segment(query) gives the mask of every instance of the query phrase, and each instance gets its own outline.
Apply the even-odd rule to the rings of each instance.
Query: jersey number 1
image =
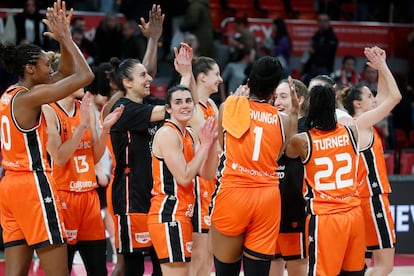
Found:
[[[261,143],[263,132],[263,128],[261,127],[256,126],[253,131],[255,135],[255,139],[254,148],[252,156],[252,160],[254,161],[258,161],[260,152]]]

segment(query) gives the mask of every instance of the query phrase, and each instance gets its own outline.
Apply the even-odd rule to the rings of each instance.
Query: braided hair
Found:
[[[38,46],[33,44],[21,44],[16,46],[12,45],[4,45],[0,43],[0,62],[9,73],[17,75],[20,78],[24,78],[25,66],[28,64],[36,65],[42,53],[42,49]]]
[[[309,105],[309,110],[307,118],[306,116],[305,127],[309,130],[315,128],[326,131],[331,130],[336,128],[337,121],[335,113],[335,95],[334,88],[330,85],[321,86],[319,85],[312,88],[310,92]]]

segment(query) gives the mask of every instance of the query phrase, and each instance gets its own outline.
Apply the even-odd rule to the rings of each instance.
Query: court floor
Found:
[[[395,263],[394,269],[390,276],[414,276],[414,254],[396,254],[394,265]],[[75,261],[71,275],[72,276],[86,276],[86,273],[83,264],[79,261]],[[45,274],[38,261],[34,261],[28,276],[44,276]],[[152,269],[150,260],[146,260],[145,267],[145,275],[151,275]],[[4,260],[0,260],[0,275],[4,275],[5,265]],[[108,275],[111,275],[114,265],[112,262],[108,262],[107,265],[108,271]],[[213,271],[210,275],[215,275]],[[245,275],[242,273],[240,273],[240,276]],[[287,275],[287,273],[284,274]]]

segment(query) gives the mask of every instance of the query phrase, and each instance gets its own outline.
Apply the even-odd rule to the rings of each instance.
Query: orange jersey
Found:
[[[27,88],[19,86],[12,86],[7,90],[5,91],[1,97],[0,107],[1,121],[1,149],[3,157],[2,162],[2,166],[6,171],[32,171],[39,172],[46,171],[50,172],[51,171],[47,157],[47,153],[45,147],[47,139],[46,124],[44,116],[40,115],[39,121],[37,125],[31,129],[27,130],[21,129],[18,125],[12,111],[12,106],[14,101],[14,97],[19,93],[26,93]]]
[[[55,185],[47,157],[46,147],[47,133],[46,121],[40,112],[38,124],[31,129],[25,130],[20,128],[13,114],[14,97],[19,93],[29,93],[25,87],[11,86],[2,94],[0,104],[1,126],[1,150],[3,157],[2,166],[7,171],[1,181],[0,198],[0,213],[5,247],[25,244],[35,248],[39,248],[49,244],[63,244],[66,237],[60,208],[57,203]]]
[[[307,132],[308,142],[308,157],[304,160],[306,185],[305,198],[308,203],[308,208],[310,213],[316,215],[328,214],[346,212],[355,207],[360,205],[357,189],[356,172],[358,160],[358,147],[351,130],[347,127],[337,123],[337,128],[333,131],[324,131],[313,129]]]
[[[193,232],[206,233],[210,227],[211,223],[209,213],[209,206],[211,201],[211,197],[215,189],[216,179],[211,180],[207,180],[200,177],[197,177],[195,188],[195,197],[194,214],[192,219],[193,223]],[[215,118],[217,124],[217,115],[213,107],[214,103],[209,98],[205,105],[199,102],[198,105],[203,113],[204,119],[206,120],[211,117]]]
[[[361,197],[367,197],[380,194],[391,193],[391,187],[388,180],[386,166],[383,152],[382,142],[381,138],[375,128],[372,128],[372,136],[371,141],[367,148],[360,150],[360,153],[358,169],[358,186],[359,192]]]
[[[198,105],[203,113],[204,115],[204,119],[209,119],[207,118],[213,117],[217,118],[217,114],[216,114],[211,102],[208,100],[204,106],[204,104],[199,102]]]
[[[194,181],[186,187],[177,183],[163,159],[156,157],[153,153],[152,160],[153,182],[153,188],[152,192],[151,205],[149,213],[148,223],[157,223],[170,222],[180,220],[190,220],[193,214],[194,198]],[[186,162],[190,162],[194,155],[193,147],[194,143],[193,138],[187,128],[184,136],[178,127],[172,121],[166,121],[162,127],[170,127],[176,130],[178,135],[181,137],[183,146],[183,152]]]
[[[250,122],[248,130],[238,139],[224,130],[224,151],[220,159],[219,174],[219,179],[221,187],[246,187],[246,185],[253,187],[276,185],[279,183],[278,176],[276,172],[278,165],[276,161],[278,158],[283,144],[285,140],[285,136],[281,119],[277,109],[270,104],[252,101],[249,100],[250,112]]]
[[[92,135],[90,130],[88,128],[77,148],[68,161],[63,167],[59,166],[53,162],[53,176],[57,184],[57,190],[76,192],[83,192],[92,190],[98,187],[94,169],[94,159]],[[80,102],[75,100],[75,110],[73,116],[69,115],[62,107],[55,103],[49,104],[52,107],[56,114],[59,122],[59,130],[63,143],[70,139],[80,123]]]

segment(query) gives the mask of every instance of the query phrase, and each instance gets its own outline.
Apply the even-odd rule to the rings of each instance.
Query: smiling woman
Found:
[[[169,119],[165,120],[164,124],[155,135],[153,143],[152,167],[154,182],[150,209],[148,219],[148,227],[156,251],[161,264],[163,275],[188,275],[191,254],[193,229],[191,220],[194,210],[194,185],[197,175],[209,180],[215,176],[216,166],[216,143],[218,138],[217,127],[213,118],[208,119],[198,133],[198,137],[193,130],[187,127],[188,123],[192,116],[194,109],[194,102],[189,89],[184,86],[176,86],[168,89],[166,101],[166,111],[169,115]]]
[[[12,73],[19,76],[17,84],[9,87],[2,95],[0,107],[0,115],[2,119],[1,130],[2,143],[1,150],[3,157],[2,165],[6,172],[1,184],[0,195],[1,224],[2,224],[8,274],[27,275],[34,249],[37,254],[47,275],[68,275],[65,235],[60,207],[57,203],[55,183],[52,177],[45,146],[48,137],[46,129],[47,125],[41,110],[42,105],[54,102],[67,96],[74,91],[85,86],[92,81],[93,75],[85,60],[72,40],[69,27],[72,11],[67,16],[65,2],[56,1],[52,8],[48,8],[45,21],[50,31],[44,34],[59,42],[62,55],[60,64],[57,71],[53,75],[47,54],[38,46],[31,44],[23,44],[16,46],[4,46],[0,44],[0,62]]]

